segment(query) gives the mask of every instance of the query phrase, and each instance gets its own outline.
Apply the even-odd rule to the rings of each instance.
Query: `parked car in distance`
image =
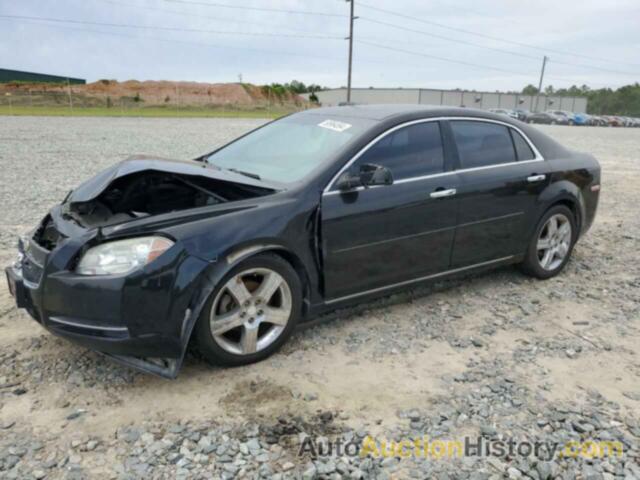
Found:
[[[624,125],[621,118],[617,116],[608,116],[609,126],[618,127],[624,126]]]
[[[544,280],[560,273],[569,260],[573,247],[594,221],[600,190],[600,165],[592,155],[569,150],[537,129],[507,117],[473,109],[400,105],[370,105],[311,109],[276,120],[191,161],[137,156],[113,165],[75,188],[19,244],[16,263],[6,268],[9,290],[16,300],[44,329],[140,369],[172,378],[177,375],[190,342],[212,363],[241,366],[264,359],[282,346],[297,325],[320,314],[424,282],[508,264],[519,264],[525,273]]]
[[[585,113],[573,113],[573,116],[574,124],[580,126],[586,126],[593,125],[594,123],[591,116]]]
[[[527,123],[534,124],[568,125],[568,119],[564,116],[559,116],[552,113],[546,112],[539,112],[537,113],[533,113],[527,117]]]
[[[506,115],[507,116],[514,119],[519,119],[518,113],[515,110],[498,108],[494,108],[487,110],[490,112],[502,115]]]
[[[591,115],[591,124],[600,126],[621,127],[640,127],[640,119],[633,117],[626,116],[606,115]]]
[[[550,110],[546,112],[555,115],[560,118],[565,118],[566,120],[566,124],[569,125],[574,125],[577,123],[576,120],[575,115],[574,113],[560,110]]]
[[[528,110],[522,109],[517,109],[513,111],[515,111],[520,121],[526,122],[528,118],[533,113]]]
[[[604,126],[612,127],[614,126],[618,126],[615,117],[609,115],[608,115],[601,116],[601,117],[604,123],[603,127]]]
[[[623,118],[624,126],[627,127],[633,127],[634,123],[634,121],[631,117],[625,116],[621,118]]]

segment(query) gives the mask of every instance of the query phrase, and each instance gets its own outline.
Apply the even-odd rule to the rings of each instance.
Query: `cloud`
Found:
[[[241,73],[244,81],[256,83],[283,82],[294,79],[337,87],[346,83],[348,19],[344,16],[305,15],[207,6],[198,3],[211,3],[286,10],[305,10],[347,16],[348,2],[309,0],[243,0],[239,3],[228,0],[194,0],[196,4],[167,0],[62,0],[58,2],[16,2],[0,4],[0,15],[21,15],[117,24],[183,28],[179,31],[58,23],[0,18],[3,37],[0,46],[3,67],[88,78],[196,80],[214,82],[233,82]],[[361,87],[418,87],[499,90],[521,89],[526,83],[537,83],[542,56],[546,53],[550,58],[547,82],[561,87],[576,83],[617,86],[640,80],[640,66],[636,53],[640,39],[640,8],[635,0],[618,0],[614,7],[600,0],[516,2],[501,0],[464,1],[458,0],[423,1],[357,0],[354,55],[354,85]],[[245,35],[186,31],[185,30],[234,31]],[[313,39],[294,36],[315,35],[338,37],[334,39]],[[251,35],[269,33],[287,34],[291,37]],[[536,50],[515,43],[535,45],[547,50]],[[388,14],[377,9],[389,10],[405,17]]]

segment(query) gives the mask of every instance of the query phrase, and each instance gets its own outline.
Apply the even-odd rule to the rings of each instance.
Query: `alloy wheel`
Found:
[[[570,220],[564,214],[558,213],[551,216],[546,222],[540,232],[537,243],[537,255],[540,266],[547,271],[551,271],[556,269],[562,264],[570,250],[572,238],[572,226]]]
[[[214,341],[227,352],[238,355],[250,355],[265,349],[277,340],[289,322],[292,310],[292,296],[290,287],[281,275],[269,268],[253,268],[239,273],[230,278],[219,292],[213,302],[210,314],[210,328]]]

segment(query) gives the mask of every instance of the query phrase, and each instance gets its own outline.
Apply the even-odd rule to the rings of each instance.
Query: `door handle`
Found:
[[[453,196],[457,193],[457,189],[447,189],[445,190],[437,190],[431,193],[430,196],[432,198],[441,198]]]
[[[546,179],[546,175],[544,174],[540,174],[538,175],[532,175],[528,177],[527,178],[527,182],[532,183],[538,182],[542,181]]]

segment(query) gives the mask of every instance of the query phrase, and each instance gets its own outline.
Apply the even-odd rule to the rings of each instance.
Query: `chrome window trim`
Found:
[[[367,144],[346,163],[332,178],[323,191],[323,195],[332,195],[339,194],[344,192],[340,190],[332,190],[337,178],[354,163],[375,144],[388,135],[402,128],[413,125],[423,123],[439,121],[475,121],[502,125],[513,129],[523,137],[534,153],[535,158],[530,160],[518,161],[449,171],[415,177],[406,178],[394,181],[393,185],[413,182],[443,176],[453,175],[461,173],[508,166],[535,162],[544,161],[545,159],[530,139],[520,128],[509,123],[496,120],[477,117],[439,117],[420,119],[407,122],[397,125],[387,130],[376,137]],[[354,192],[364,190],[366,187],[357,187],[347,191]]]

